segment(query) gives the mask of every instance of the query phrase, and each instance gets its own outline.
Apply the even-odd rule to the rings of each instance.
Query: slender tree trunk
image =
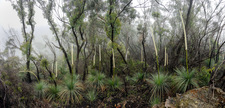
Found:
[[[145,47],[145,37],[143,36],[142,44],[143,48],[144,58],[144,66],[143,71],[146,72],[147,68],[147,63],[146,59],[147,61],[146,56],[147,58]],[[144,34],[143,33],[143,35],[144,35]]]
[[[57,84],[54,78],[52,73],[47,67],[46,65],[45,67],[46,69],[49,73],[49,75],[52,79],[55,86],[56,88],[57,86]]]
[[[36,68],[37,73],[37,77],[40,82],[40,77],[39,73],[40,73],[38,66],[35,62],[36,61],[32,60]]]
[[[75,70],[76,74],[80,73],[77,71],[79,71],[78,66],[79,68],[79,61],[80,51],[78,47],[77,50],[78,48],[77,53],[76,62],[76,66]]]
[[[87,43],[86,41],[84,48],[84,63],[85,61],[84,66],[83,76],[82,80],[85,81],[87,69],[88,68],[87,64],[86,51],[85,51],[87,44]]]

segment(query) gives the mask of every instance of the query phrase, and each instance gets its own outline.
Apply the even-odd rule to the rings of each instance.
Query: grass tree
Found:
[[[97,71],[92,71],[91,74],[88,75],[88,84],[90,84],[94,89],[95,87],[96,91],[101,91],[99,90],[104,91],[106,87],[105,86],[105,80],[106,78],[105,74],[101,73]]]
[[[150,85],[151,86],[152,86],[150,99],[156,98],[160,98],[161,102],[163,99],[163,97],[165,94],[169,94],[170,90],[169,92],[171,84],[170,81],[170,76],[169,76],[166,74],[161,73],[159,74],[153,74],[150,80],[147,80]]]
[[[90,102],[91,105],[97,98],[97,92],[96,94],[95,90],[90,90],[90,92],[89,90],[86,96],[86,97]]]
[[[185,26],[182,15],[181,11],[178,12],[180,12],[180,16],[182,23],[183,30],[184,34],[185,48],[186,56],[186,69],[187,73],[189,73],[188,68],[188,53],[187,49],[188,51],[187,44],[187,40],[186,33]]]
[[[181,69],[177,69],[175,70],[177,74],[178,75],[173,77],[175,78],[173,78],[175,83],[175,87],[176,87],[178,91],[185,92],[185,91],[194,87],[199,87],[197,78],[195,77],[196,71],[197,70],[193,69],[189,72],[187,74],[187,70],[183,67]]]
[[[37,82],[35,85],[35,90],[38,94],[38,97],[43,98],[47,85],[48,84],[43,81],[39,81],[41,82]]]
[[[75,103],[80,103],[83,98],[82,93],[82,92],[84,89],[83,84],[80,82],[79,77],[79,76],[74,74],[73,77],[73,79],[70,78],[72,77],[68,74],[64,77],[63,82],[63,86],[61,87],[63,87],[59,94],[60,100],[64,102],[67,105]]]
[[[107,84],[108,88],[109,89],[113,91],[120,90],[121,88],[123,83],[122,82],[118,76],[113,77],[115,78],[111,78],[107,80]]]
[[[57,101],[59,98],[59,94],[61,90],[61,87],[59,86],[55,87],[57,86],[49,85],[46,90],[45,94],[46,98],[49,102],[52,101]]]
[[[150,80],[148,80],[149,83],[152,87],[151,94],[152,92],[151,99],[159,97],[162,102],[163,99],[163,95],[168,94],[169,92],[170,87],[171,85],[170,80],[170,76],[166,75],[168,74],[160,73],[159,67],[158,54],[158,53],[154,37],[154,32],[152,28],[150,27],[152,38],[154,46],[155,52],[156,57],[157,67],[158,74],[153,74]],[[165,57],[166,59],[166,56]]]

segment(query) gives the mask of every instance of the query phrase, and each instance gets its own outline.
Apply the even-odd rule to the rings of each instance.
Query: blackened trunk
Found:
[[[32,82],[30,73],[28,72],[27,71],[27,80],[30,84]],[[28,71],[30,70],[30,60],[27,60],[26,64],[27,70]],[[27,59],[28,59],[28,58],[27,57]]]

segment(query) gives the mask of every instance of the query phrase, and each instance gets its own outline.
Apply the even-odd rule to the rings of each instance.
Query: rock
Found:
[[[167,108],[177,108],[175,107],[176,103],[176,99],[174,98],[168,97],[170,98],[166,99],[165,106]]]
[[[152,107],[157,108],[225,108],[225,93],[222,89],[218,88],[212,88],[213,91],[211,92],[209,91],[209,87],[205,86],[205,87],[193,89],[186,92],[186,93],[179,95],[181,94],[177,94],[176,97],[169,97],[166,101],[164,105],[162,105],[163,103],[160,104]]]

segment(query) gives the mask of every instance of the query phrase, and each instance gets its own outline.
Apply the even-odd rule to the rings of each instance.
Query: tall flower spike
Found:
[[[168,52],[167,55],[167,63],[166,63],[168,66]]]
[[[165,55],[164,62],[164,66],[168,65],[167,64],[167,57],[166,46],[165,48]]]
[[[160,74],[159,70],[159,66],[158,55],[155,41],[154,37],[154,33],[152,27],[150,27],[151,32],[154,45],[156,56],[157,67],[158,73],[158,77],[159,79],[159,74]]]
[[[141,46],[141,61],[143,61],[143,48]]]
[[[155,42],[154,35],[152,27],[150,27],[151,32],[153,41],[154,46],[155,50],[156,56],[158,56],[158,54]]]
[[[101,45],[99,45],[99,61],[101,61]]]
[[[113,59],[113,68],[115,68],[115,56],[114,58],[115,54],[114,56],[114,51],[112,47]]]
[[[95,61],[96,51],[96,46],[95,48],[93,60],[93,67],[95,65]]]
[[[185,43],[185,50],[187,50],[187,43],[186,32],[184,23],[181,11],[179,11],[180,13],[180,15],[182,23],[184,33]]]

